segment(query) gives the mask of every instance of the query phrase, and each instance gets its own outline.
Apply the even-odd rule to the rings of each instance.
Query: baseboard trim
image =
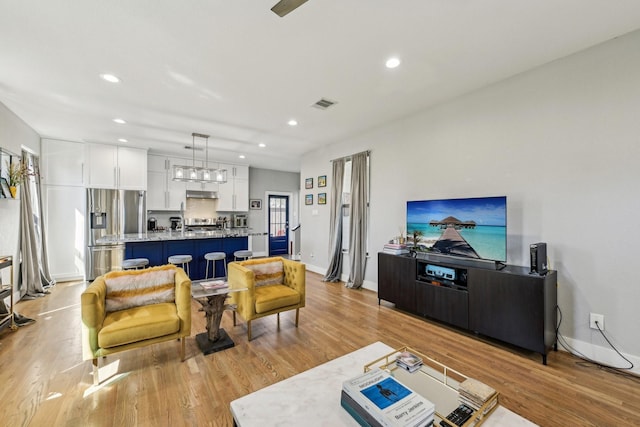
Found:
[[[615,350],[590,343],[571,338],[564,337],[564,339],[570,347],[574,349],[588,358],[601,364],[616,367],[625,367],[629,364],[617,354]],[[623,370],[640,376],[640,357],[633,355],[627,354],[621,351],[622,354],[633,363],[634,367],[633,369],[623,369]],[[574,353],[574,351],[566,349],[560,345],[558,345],[559,350]],[[577,352],[576,356],[581,357]]]

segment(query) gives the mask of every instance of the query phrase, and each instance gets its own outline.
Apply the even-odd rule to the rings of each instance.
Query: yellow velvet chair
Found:
[[[248,340],[252,340],[251,329],[251,322],[255,319],[274,314],[278,316],[278,329],[279,327],[279,312],[296,309],[295,325],[298,326],[299,316],[299,309],[305,306],[305,277],[306,269],[305,264],[280,257],[269,257],[229,263],[228,268],[228,281],[230,289],[240,289],[244,288],[248,290],[232,293],[232,298],[237,307],[234,313],[234,326],[236,322],[236,311],[247,323]]]
[[[180,355],[183,362],[185,358],[185,338],[191,334],[191,281],[182,268],[170,265],[140,270],[115,271],[96,278],[81,295],[81,311],[83,334],[83,360],[92,359],[94,370],[94,383],[98,384],[98,358],[118,352],[166,341],[179,339],[181,343]]]

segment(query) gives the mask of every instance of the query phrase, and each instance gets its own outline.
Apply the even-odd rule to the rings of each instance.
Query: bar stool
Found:
[[[149,264],[149,260],[145,258],[135,258],[131,259],[128,259],[124,260],[122,264],[122,270],[138,269],[142,268],[143,270]]]
[[[253,254],[252,255],[252,251],[248,250],[238,250],[234,252],[234,260],[238,261],[238,258],[242,258],[242,260],[245,260],[251,258]]]
[[[189,264],[192,260],[192,256],[190,255],[171,255],[173,256],[169,256],[168,261],[171,264],[176,265],[180,265],[181,267],[186,270],[187,276],[190,276],[189,268]],[[185,269],[185,265],[186,265],[186,269]]]
[[[225,274],[224,275],[225,279],[227,276],[226,253],[222,252],[211,252],[205,254],[204,257],[206,261],[205,278],[206,280],[208,277],[209,261],[213,262],[212,263],[212,277],[215,277],[215,269],[216,261],[223,260],[224,270]]]

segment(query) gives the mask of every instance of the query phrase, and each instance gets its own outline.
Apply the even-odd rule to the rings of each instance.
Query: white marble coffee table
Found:
[[[393,351],[392,347],[380,342],[376,342],[353,352],[240,398],[231,402],[231,410],[234,420],[234,424],[241,427],[290,426],[302,426],[306,427],[323,426],[329,427],[340,426],[356,426],[360,425],[341,407],[340,400],[342,382],[362,372],[364,365]],[[531,427],[536,425],[499,405],[482,425],[484,427]]]

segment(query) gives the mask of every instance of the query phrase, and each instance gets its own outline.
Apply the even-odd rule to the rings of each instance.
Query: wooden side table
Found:
[[[246,288],[236,289],[231,289],[227,287],[211,289],[212,288],[203,287],[203,283],[209,283],[213,280],[201,280],[192,282],[192,297],[202,305],[201,311],[205,313],[207,333],[196,334],[196,340],[202,352],[206,355],[233,347],[235,344],[223,328],[219,328],[223,312],[226,309],[234,308],[225,302],[230,293],[247,290]]]

